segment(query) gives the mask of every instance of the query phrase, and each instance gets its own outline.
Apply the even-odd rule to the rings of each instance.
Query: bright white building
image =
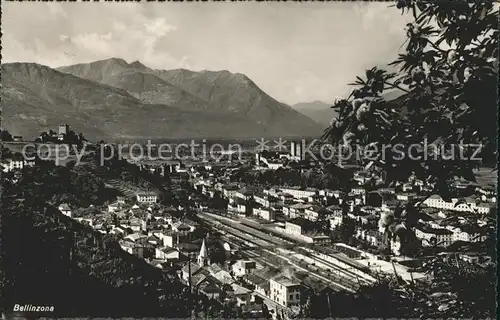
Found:
[[[281,191],[285,193],[287,193],[293,196],[294,198],[299,199],[308,198],[318,193],[318,190],[316,189],[311,188],[305,189],[301,189],[289,188],[287,189],[282,189]]]
[[[452,231],[445,229],[427,228],[420,226],[415,228],[415,236],[421,240],[423,246],[439,246],[444,247],[448,246],[454,242],[454,235]]]
[[[155,193],[137,193],[136,195],[136,199],[138,203],[156,203],[158,200],[158,195]]]
[[[247,260],[239,260],[232,265],[232,269],[234,276],[239,277],[243,276],[252,272],[256,269],[256,263],[255,261]]]
[[[467,198],[464,200],[460,200],[456,198],[451,199],[449,202],[444,200],[441,196],[437,195],[433,195],[426,199],[423,203],[428,206],[433,208],[442,209],[461,212],[476,212],[480,214],[487,214],[491,212],[494,208],[491,204],[487,203],[477,203],[476,199]]]

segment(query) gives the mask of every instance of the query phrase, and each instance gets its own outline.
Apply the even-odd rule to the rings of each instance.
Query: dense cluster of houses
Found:
[[[265,278],[268,283],[265,290],[261,290],[261,282],[256,283],[245,278],[250,275],[257,274],[265,267],[252,260],[243,260],[229,261],[224,264],[211,263],[209,250],[204,235],[196,232],[199,226],[196,222],[183,218],[179,218],[179,208],[168,207],[157,204],[154,193],[138,193],[133,204],[122,197],[118,197],[116,201],[107,205],[107,208],[101,208],[94,210],[90,214],[80,215],[78,210],[73,210],[67,203],[60,204],[58,208],[62,214],[90,226],[95,230],[104,234],[112,234],[116,236],[122,250],[145,260],[152,265],[163,270],[179,267],[179,277],[185,284],[212,299],[233,299],[248,314],[255,316],[261,316],[262,310],[261,306],[263,298],[276,303],[276,309],[298,305],[300,294],[298,288],[300,284],[286,279],[283,275],[276,271],[276,279]],[[295,290],[292,298],[288,299],[290,290]],[[269,290],[269,285],[275,288],[272,296]],[[295,283],[295,287],[290,286]]]
[[[183,267],[181,278],[187,285],[194,287],[201,292],[212,298],[220,298],[228,294],[235,297],[238,306],[250,306],[260,305],[264,301],[268,304],[274,305],[273,313],[283,309],[298,307],[301,302],[301,294],[306,288],[300,282],[289,275],[285,275],[282,271],[264,266],[254,261],[245,259],[241,259],[224,266],[215,263],[211,263],[205,242],[204,241],[195,262],[190,262]]]
[[[327,222],[331,230],[338,228],[346,218],[353,220],[356,226],[355,237],[363,242],[369,247],[378,248],[386,245],[394,255],[401,255],[401,244],[406,241],[403,233],[409,232],[416,236],[421,246],[433,246],[446,247],[457,241],[468,242],[480,242],[486,238],[486,217],[496,211],[496,191],[488,187],[473,186],[472,195],[462,199],[454,198],[447,202],[438,195],[432,195],[433,186],[413,176],[392,188],[383,187],[367,189],[364,184],[375,176],[364,168],[353,173],[353,186],[348,190],[336,190],[275,186],[264,188],[227,181],[227,171],[222,170],[217,172],[194,166],[190,169],[193,186],[208,198],[221,197],[228,200],[227,212],[238,215],[251,216],[257,219],[271,222],[276,220],[285,221],[281,231],[302,242],[325,245],[329,243],[329,237],[316,229],[318,222]],[[398,207],[403,207],[407,202],[416,200],[422,201],[419,222],[409,230],[404,224],[387,234],[387,228],[380,228],[381,216],[393,214]],[[261,170],[261,162],[267,163],[268,170],[275,170],[287,162],[279,160],[297,156],[292,154],[278,153],[272,157],[267,153],[256,153],[255,170]],[[455,186],[458,190],[472,187],[464,184],[458,180]],[[269,165],[270,158],[281,164],[275,168]]]
[[[21,170],[26,167],[31,167],[35,165],[35,162],[32,157],[28,158],[23,157],[20,153],[15,153],[17,154],[14,154],[10,157],[4,157],[2,158],[0,163],[2,167],[2,171],[6,173],[11,172],[15,173],[20,171]]]
[[[106,208],[96,208],[82,215],[76,210],[72,210],[68,204],[62,204],[58,207],[61,213],[82,223],[87,224],[99,232],[106,234],[112,234],[116,235],[123,250],[146,259],[152,263],[163,267],[179,261],[191,255],[199,249],[199,245],[193,244],[193,240],[197,240],[193,234],[197,227],[197,223],[180,217],[179,208],[162,206],[156,203],[158,196],[154,193],[138,193],[134,204],[129,203],[121,196],[113,203],[108,204]]]
[[[487,236],[487,220],[496,210],[496,192],[493,188],[476,186],[460,181],[455,186],[458,190],[467,191],[467,197],[445,200],[439,195],[432,195],[433,186],[414,177],[391,188],[385,187],[375,188],[364,185],[375,177],[381,179],[365,168],[354,171],[351,184],[342,190],[334,190],[275,185],[265,187],[232,182],[231,175],[242,163],[221,162],[213,163],[205,162],[188,165],[179,162],[161,165],[161,175],[183,176],[193,190],[178,190],[198,211],[209,210],[216,199],[225,206],[219,213],[244,217],[265,226],[277,236],[312,246],[317,257],[355,272],[365,267],[352,259],[373,255],[358,248],[332,242],[331,234],[337,232],[348,220],[354,224],[353,237],[370,249],[385,248],[395,256],[402,255],[402,248],[411,233],[421,246],[446,248],[456,242],[475,243],[484,241]],[[256,317],[262,316],[260,305],[264,300],[275,316],[282,310],[296,310],[310,291],[331,290],[326,286],[299,279],[287,270],[276,270],[251,259],[228,260],[223,264],[211,263],[210,250],[198,223],[185,217],[186,207],[182,203],[178,207],[159,205],[159,195],[154,192],[138,192],[133,199],[120,197],[105,206],[84,211],[72,208],[66,203],[59,204],[59,211],[64,215],[89,226],[100,233],[115,235],[122,250],[144,259],[152,265],[163,270],[178,270],[179,278],[193,289],[215,299],[235,299],[238,305]],[[302,160],[300,146],[293,145],[290,153],[259,153],[255,155],[253,170],[277,170],[291,162]],[[389,219],[408,202],[415,200],[421,201],[416,225],[408,226],[403,222],[390,225]],[[35,163],[18,157],[2,161],[3,172],[16,172]],[[69,129],[65,124],[59,127],[59,136],[63,136]],[[470,253],[463,258],[476,261],[477,255]]]
[[[165,172],[184,172],[194,191],[182,190],[197,210],[211,210],[210,200],[220,199],[227,205],[220,213],[248,218],[256,222],[271,227],[273,232],[293,241],[314,245],[322,260],[334,259],[337,265],[342,262],[334,255],[350,246],[341,247],[331,242],[331,236],[348,220],[355,224],[353,237],[370,249],[383,247],[395,256],[402,255],[402,247],[411,233],[421,247],[437,247],[446,248],[456,242],[482,242],[487,237],[486,220],[496,209],[496,193],[489,188],[476,186],[465,198],[445,200],[438,195],[432,195],[433,186],[413,177],[393,187],[368,188],[363,184],[374,175],[361,169],[354,173],[353,184],[348,188],[338,190],[277,186],[262,187],[241,183],[231,182],[230,175],[237,167],[224,163],[200,163],[193,165],[174,165],[164,168]],[[62,213],[83,223],[87,223],[100,232],[118,235],[120,245],[123,250],[143,258],[158,268],[170,268],[175,265],[181,266],[179,276],[187,285],[212,298],[221,299],[235,298],[239,306],[244,306],[252,310],[263,301],[291,311],[303,301],[305,292],[319,284],[309,285],[280,270],[271,269],[251,259],[232,261],[223,265],[210,262],[209,250],[202,234],[197,233],[197,223],[180,217],[179,213],[184,207],[167,207],[157,204],[159,195],[149,192],[136,194],[133,205],[119,198],[100,214],[90,217],[77,217],[68,205],[62,204],[59,209]],[[409,227],[403,221],[390,227],[386,221],[388,216],[392,216],[407,203],[415,200],[421,201],[417,223]],[[373,257],[373,250],[363,251],[360,246],[348,250],[350,254]],[[345,261],[347,269],[354,270],[359,267],[352,267],[353,261]],[[474,260],[476,256],[472,253],[463,257]],[[254,170],[262,170],[257,162]],[[274,170],[269,164],[266,170]],[[257,156],[256,161],[264,161]]]

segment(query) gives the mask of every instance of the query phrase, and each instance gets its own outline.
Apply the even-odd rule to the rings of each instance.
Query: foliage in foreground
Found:
[[[398,59],[389,65],[400,68],[393,73],[375,67],[367,71],[364,78],[358,77],[352,85],[357,86],[348,98],[338,100],[333,107],[338,111],[338,117],[332,119],[331,126],[325,131],[324,138],[345,145],[355,144],[375,151],[375,156],[365,159],[365,164],[372,161],[387,171],[387,181],[392,182],[406,180],[413,172],[421,179],[435,184],[436,190],[445,196],[450,180],[457,176],[476,181],[472,170],[481,162],[472,160],[476,147],[459,148],[459,144],[482,144],[482,150],[479,155],[485,163],[496,164],[498,52],[498,5],[493,0],[479,1],[471,0],[437,1],[397,0],[397,7],[413,16],[414,21],[406,26],[405,53],[399,55]],[[392,89],[402,90],[404,95],[393,101],[385,101],[383,93]],[[420,147],[408,148],[412,144]]]
[[[393,73],[375,67],[366,71],[365,78],[357,77],[353,85],[357,86],[347,99],[339,99],[333,107],[339,112],[323,135],[324,139],[346,146],[357,145],[374,151],[376,156],[361,161],[365,165],[371,162],[386,171],[388,184],[407,180],[411,174],[435,186],[435,191],[446,199],[450,197],[450,183],[456,176],[475,182],[474,170],[479,164],[496,164],[497,148],[497,107],[498,55],[498,4],[491,0],[481,1],[469,0],[439,1],[397,0],[396,7],[414,18],[408,25],[405,52],[389,65],[399,67],[398,71]],[[495,314],[495,281],[496,265],[492,263],[484,266],[470,265],[437,259],[425,266],[434,278],[431,284],[422,287],[394,282],[361,289],[357,296],[340,298],[339,309],[325,309],[326,300],[316,305],[311,301],[309,317],[325,317],[332,313],[336,316],[381,317],[421,317],[492,318]],[[383,92],[395,89],[405,92],[395,101],[384,101]],[[476,147],[457,147],[466,144],[478,144],[482,145],[479,162],[473,159]],[[420,146],[409,150],[410,145]],[[360,309],[349,307],[363,305]],[[397,150],[390,146],[401,146]],[[413,159],[408,158],[411,151]]]
[[[62,197],[69,191],[64,188],[73,171],[67,168],[55,167],[53,163],[44,163],[34,168],[25,168],[22,177],[16,184],[2,177],[3,194],[0,210],[0,243],[1,247],[0,266],[0,308],[6,311],[12,310],[12,305],[21,301],[26,304],[55,306],[55,312],[51,316],[164,316],[182,318],[198,315],[217,316],[222,312],[227,312],[219,302],[210,300],[203,296],[190,292],[179,280],[174,272],[164,272],[148,264],[141,259],[124,252],[112,238],[93,231],[90,227],[82,225],[60,213],[60,211],[49,203]],[[78,176],[71,188],[76,187],[88,197],[96,196],[100,189],[91,183],[82,182]],[[87,195],[85,189],[90,188]]]

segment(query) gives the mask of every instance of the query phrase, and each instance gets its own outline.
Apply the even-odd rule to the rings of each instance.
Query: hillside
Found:
[[[163,286],[170,289],[163,291],[172,298],[181,294],[183,285],[171,275],[170,279],[163,278],[160,270],[121,250],[116,243],[105,240],[102,236],[62,215],[54,208],[47,208],[45,213],[33,211],[28,207],[18,204],[13,208],[3,208],[9,214],[4,217],[3,224],[9,227],[4,229],[2,236],[4,240],[2,269],[10,281],[2,284],[2,305],[11,312],[13,303],[32,304],[46,306],[54,306],[55,310],[50,316],[132,316],[159,315],[165,312],[175,313],[174,305],[167,303],[159,304],[156,290]],[[185,311],[176,314],[181,317],[190,314]]]
[[[331,104],[328,104],[321,101],[314,101],[310,102],[303,102],[292,105],[292,108],[324,126],[325,127],[328,126],[332,118],[336,117],[337,113],[331,108]],[[393,89],[385,91],[382,96],[386,101],[393,101],[394,104],[398,104],[403,97],[404,92],[400,90]]]
[[[123,89],[127,91],[133,96],[145,103],[152,104],[159,104],[174,105],[192,110],[202,109],[206,107],[206,103],[202,100],[177,87],[155,75],[153,70],[148,68],[138,61],[128,64],[124,59],[110,58],[112,59],[103,60],[85,64],[79,64],[71,66],[63,67],[56,69],[62,72],[72,74],[81,78]]]
[[[320,101],[313,101],[311,102],[304,102],[293,105],[292,104],[292,108],[305,115],[324,126],[323,128],[329,125],[331,119],[337,115],[335,111],[331,109],[331,105]]]
[[[176,318],[187,318],[194,312],[205,312],[209,305],[205,297],[189,291],[180,281],[174,269],[159,269],[149,264],[145,260],[123,251],[113,234],[103,234],[62,214],[52,203],[59,204],[63,198],[75,208],[91,208],[81,201],[88,199],[93,203],[103,203],[95,197],[103,197],[102,182],[92,166],[74,167],[58,167],[52,162],[41,162],[35,167],[25,168],[21,177],[17,183],[12,183],[6,174],[1,176],[2,196],[0,208],[0,311],[10,314],[13,304],[48,306],[54,306],[54,312],[42,314],[33,313],[12,315],[36,319],[41,316],[60,317],[90,316],[107,317],[143,317],[148,316]],[[213,312],[221,311],[214,307]]]

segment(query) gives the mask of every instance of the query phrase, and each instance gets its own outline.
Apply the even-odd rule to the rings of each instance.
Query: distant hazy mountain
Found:
[[[337,116],[337,112],[332,109],[330,104],[325,103],[321,101],[313,101],[311,102],[306,102],[298,103],[292,106],[292,108],[305,115],[324,126],[328,126],[332,118]],[[396,99],[404,94],[404,92],[399,90],[391,90],[384,93],[383,96],[387,101],[391,101]]]
[[[266,94],[252,81],[244,75],[222,71],[156,70],[151,69],[138,62],[128,63],[121,59],[111,59],[54,69],[33,63],[12,63],[2,65],[2,86],[1,95],[5,128],[14,133],[34,138],[40,131],[56,128],[57,124],[64,122],[93,139],[138,138],[224,137],[231,138],[316,136],[323,130],[321,125]]]
[[[312,102],[305,102],[296,104],[292,106],[292,108],[305,115],[324,126],[328,126],[332,118],[338,114],[332,109],[330,104],[325,103],[321,101],[314,101]]]

